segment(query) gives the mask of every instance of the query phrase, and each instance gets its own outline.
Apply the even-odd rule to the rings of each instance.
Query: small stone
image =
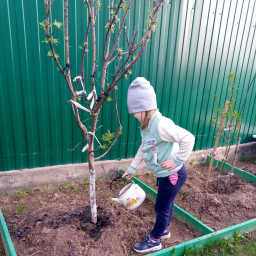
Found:
[[[43,227],[42,232],[42,233],[47,234],[51,232],[51,229],[47,228],[48,227]]]
[[[48,223],[50,226],[53,226],[54,223],[53,220],[49,220]]]

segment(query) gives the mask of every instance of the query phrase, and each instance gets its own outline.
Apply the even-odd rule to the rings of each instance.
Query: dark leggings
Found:
[[[184,163],[182,167],[178,172],[178,180],[176,184],[172,185],[169,179],[169,176],[160,178],[157,178],[158,188],[158,192],[155,205],[156,219],[154,227],[152,231],[151,232],[152,237],[156,239],[159,239],[163,234],[166,228],[169,227],[171,219],[172,219],[173,211],[174,201],[178,193],[185,182],[187,178],[187,171],[185,166]]]

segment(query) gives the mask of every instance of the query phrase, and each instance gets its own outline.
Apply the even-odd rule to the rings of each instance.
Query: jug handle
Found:
[[[122,176],[123,175],[120,175],[114,179],[111,183],[110,185],[110,189],[118,196],[120,196],[118,191],[117,193],[116,190],[114,190],[113,186],[112,188],[113,183],[117,181],[117,180],[121,180],[124,181],[129,184],[130,183],[134,183],[134,181],[133,180],[129,180],[129,182],[127,182],[127,179],[123,179]]]

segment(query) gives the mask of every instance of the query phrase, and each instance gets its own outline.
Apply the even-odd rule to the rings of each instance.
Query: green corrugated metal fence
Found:
[[[126,96],[129,83],[137,76],[145,76],[156,89],[159,110],[165,115],[173,119],[175,123],[191,131],[196,137],[195,150],[209,148],[213,146],[216,129],[211,123],[216,107],[213,95],[218,94],[223,105],[228,92],[227,76],[231,72],[235,74],[234,80],[239,89],[236,95],[235,109],[241,109],[249,84],[255,73],[256,44],[255,40],[256,0],[219,0],[205,1],[181,0],[179,1],[170,1],[170,5],[164,7],[158,15],[158,29],[153,35],[142,57],[132,70],[132,75],[118,85],[118,95],[121,121],[123,125],[123,133],[112,150],[105,159],[133,157],[140,143],[139,125],[133,117],[128,115],[126,103]],[[86,155],[81,152],[82,143],[76,150],[71,150],[83,139],[74,119],[71,106],[65,102],[70,100],[69,92],[62,76],[57,70],[55,63],[46,55],[49,50],[48,45],[43,44],[44,36],[38,24],[45,19],[44,0],[0,0],[0,62],[0,171],[61,164],[86,162]],[[84,40],[87,18],[87,10],[82,0],[71,0],[70,4],[70,22],[71,72],[73,77],[78,74],[81,57],[79,46]],[[134,26],[138,31],[138,39],[142,35],[149,9],[153,4],[148,0],[135,0],[126,24],[130,37]],[[242,142],[247,142],[256,131],[255,81],[246,102],[241,131]],[[99,81],[105,26],[108,20],[108,8],[110,1],[104,0],[96,25],[98,69],[95,76]],[[113,102],[107,102],[101,116],[99,126],[103,123],[103,127],[97,130],[98,137],[109,129],[113,131],[119,126],[115,116]],[[50,18],[63,22],[64,13],[62,0],[55,0]],[[60,56],[60,63],[64,66],[65,49],[63,44],[64,36],[60,30],[58,34],[61,44],[56,48]],[[91,52],[89,52],[85,61],[85,65],[90,75],[90,66]],[[127,40],[122,36],[120,46],[125,45]],[[114,65],[108,71],[109,78],[114,71]],[[89,84],[89,75],[86,82]],[[88,118],[85,114],[84,119]]]

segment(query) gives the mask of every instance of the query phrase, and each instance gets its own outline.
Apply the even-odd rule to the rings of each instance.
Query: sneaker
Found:
[[[156,241],[152,240],[150,236],[150,233],[147,233],[144,240],[142,242],[135,244],[133,248],[134,248],[135,251],[141,253],[145,253],[147,252],[160,250],[162,247],[161,242],[160,244],[160,239]]]
[[[166,239],[171,237],[171,234],[169,230],[165,230],[163,234],[160,239]]]

